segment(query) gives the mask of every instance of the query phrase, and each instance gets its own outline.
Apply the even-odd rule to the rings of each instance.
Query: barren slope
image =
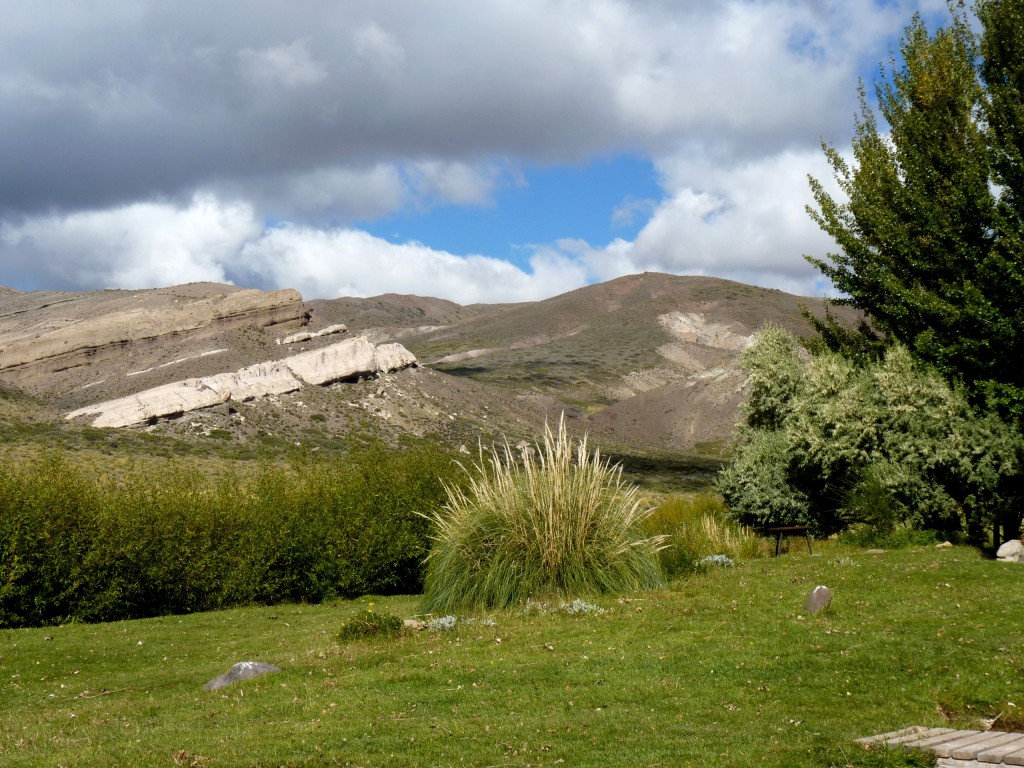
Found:
[[[341,323],[376,342],[398,340],[418,357],[422,367],[366,381],[311,388],[250,403],[208,409],[147,427],[151,431],[197,440],[215,438],[246,445],[268,442],[330,446],[354,431],[397,439],[403,434],[433,435],[456,444],[474,444],[478,438],[535,436],[545,420],[566,409],[576,431],[586,430],[611,449],[671,452],[720,447],[730,439],[744,385],[734,360],[756,328],[771,321],[803,334],[809,330],[799,311],[801,302],[820,315],[822,302],[717,279],[649,273],[629,276],[534,303],[466,306],[428,297],[390,295],[303,303],[295,291],[260,292],[207,283],[148,291],[104,291],[79,294],[0,290],[0,381],[23,388],[60,413],[190,377],[214,375],[329,344],[329,339],[313,339],[294,345],[280,345],[281,338],[301,326],[310,331]]]

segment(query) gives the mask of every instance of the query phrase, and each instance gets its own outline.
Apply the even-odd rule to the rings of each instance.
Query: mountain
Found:
[[[400,345],[417,357],[417,366],[330,379],[325,386],[304,385],[253,399],[206,398],[215,404],[122,429],[200,441],[214,437],[239,446],[289,442],[329,448],[350,433],[376,434],[393,441],[406,434],[437,437],[455,445],[474,445],[479,440],[536,438],[544,423],[565,411],[573,429],[612,451],[676,453],[720,452],[730,439],[745,384],[735,358],[759,326],[774,322],[802,335],[810,332],[799,307],[823,315],[823,302],[715,278],[644,273],[589,286],[539,302],[465,306],[436,298],[387,294],[379,297],[305,301],[293,290],[265,292],[207,283],[149,290],[76,293],[0,291],[0,384],[25,396],[4,401],[32,402],[36,419],[43,408],[55,428],[74,430],[90,424],[88,416],[65,419],[72,412],[187,380],[202,390],[210,382],[237,382],[239,370],[280,371],[300,354],[321,358],[360,336],[372,345]]]

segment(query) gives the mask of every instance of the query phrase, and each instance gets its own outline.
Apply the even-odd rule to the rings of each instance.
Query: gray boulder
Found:
[[[828,608],[831,604],[833,593],[828,587],[821,585],[815,587],[808,597],[805,603],[805,609],[812,614],[816,614]]]
[[[225,673],[211,680],[204,686],[204,690],[211,691],[216,691],[237,682],[269,673],[281,671],[279,667],[264,662],[244,661],[235,664]]]
[[[1015,562],[1017,563],[1024,562],[1024,545],[1019,539],[1013,539],[1002,544],[997,551],[997,560],[1004,562]]]

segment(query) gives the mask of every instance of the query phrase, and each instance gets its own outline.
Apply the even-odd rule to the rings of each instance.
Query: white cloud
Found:
[[[282,86],[287,89],[298,89],[319,83],[327,78],[327,70],[323,64],[315,60],[309,48],[310,40],[306,38],[283,44],[260,49],[245,48],[237,54],[243,74],[259,87]]]
[[[649,199],[638,199],[628,195],[612,212],[611,221],[615,227],[631,227],[640,219],[645,219],[651,216],[657,207],[657,201]]]
[[[820,231],[804,210],[813,201],[807,181],[808,172],[823,182],[827,190],[835,191],[830,169],[819,151],[789,150],[770,156],[733,164],[709,164],[701,152],[682,154],[664,162],[661,170],[671,193],[663,200],[634,240],[617,239],[602,248],[578,241],[561,241],[557,249],[586,264],[590,274],[600,280],[648,270],[682,274],[714,275],[806,295],[821,295],[830,289],[819,273],[801,257],[806,253],[820,257],[836,247],[829,236]]]
[[[113,287],[136,288],[170,285],[194,281],[227,282],[225,267],[244,242],[257,235],[260,229],[250,206],[240,203],[223,203],[209,195],[196,195],[186,208],[154,203],[135,204],[114,209],[30,218],[18,224],[5,223],[0,230],[0,264],[5,274],[18,276],[30,285],[73,289]]]
[[[405,50],[396,37],[383,29],[374,22],[370,22],[356,29],[353,36],[355,49],[358,56],[366,62],[373,71],[386,78],[393,78],[400,74],[405,61]]]
[[[503,260],[476,255],[460,256],[413,242],[395,244],[352,228],[319,229],[289,224],[266,229],[255,216],[252,208],[244,203],[225,202],[209,194],[201,194],[182,207],[169,203],[132,205],[110,210],[33,218],[0,229],[0,269],[27,284],[83,290],[106,288],[138,288],[201,281],[229,282],[234,277],[243,278],[244,284],[298,288],[305,298],[331,298],[345,295],[366,296],[392,292],[437,296],[465,303],[536,300],[586,284],[586,268],[563,253],[537,253],[528,272]]]
[[[533,258],[530,274],[503,260],[479,256],[460,256],[433,249],[416,242],[393,244],[362,231],[349,229],[323,230],[292,226],[271,230],[245,246],[240,256],[247,268],[274,284],[295,286],[306,296],[332,297],[346,295],[367,296],[390,292],[435,296],[452,299],[462,303],[536,300],[584,285],[586,276],[584,269],[565,256],[543,254]]]
[[[421,205],[429,205],[435,203],[465,205],[485,205],[492,202],[492,194],[500,174],[499,169],[493,165],[475,165],[461,162],[421,161],[407,165],[404,169],[404,174],[411,188],[411,193]]]

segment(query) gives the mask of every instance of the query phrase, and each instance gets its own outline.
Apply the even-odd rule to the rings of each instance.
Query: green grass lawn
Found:
[[[800,551],[686,579],[663,592],[592,601],[605,610],[598,615],[512,611],[493,613],[445,632],[412,632],[396,640],[336,641],[341,622],[365,610],[371,598],[322,606],[290,605],[137,621],[0,632],[0,764],[7,766],[555,766],[840,766],[866,764],[851,739],[913,724],[969,727],[985,716],[1007,731],[1024,724],[1023,568],[983,559],[974,549],[914,549],[875,555],[818,546],[814,557]],[[284,670],[209,694],[202,685],[240,660],[263,660]],[[835,591],[832,609],[816,618],[803,613],[803,601],[817,583]],[[410,618],[418,612],[418,597],[373,598],[374,609]]]

